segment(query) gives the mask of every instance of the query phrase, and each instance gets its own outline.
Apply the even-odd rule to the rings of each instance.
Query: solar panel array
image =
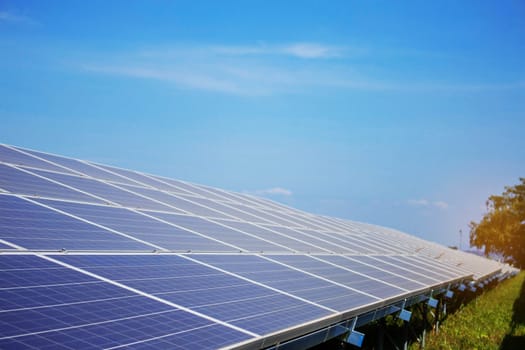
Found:
[[[83,348],[264,348],[401,300],[469,280],[481,281],[502,272],[502,264],[457,251],[387,228],[307,213],[264,199],[186,182],[0,144],[0,348],[78,349]]]

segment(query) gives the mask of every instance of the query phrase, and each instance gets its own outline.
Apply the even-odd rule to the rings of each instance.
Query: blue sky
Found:
[[[460,228],[464,233],[464,249],[468,241],[468,221],[480,219],[486,198],[525,176],[525,4],[520,1],[409,1],[405,2],[353,1],[242,1],[0,1],[0,142],[86,159],[224,188],[263,195],[308,211],[393,227],[446,245],[457,245]]]

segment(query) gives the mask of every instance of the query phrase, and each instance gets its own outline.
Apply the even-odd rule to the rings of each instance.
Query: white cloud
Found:
[[[289,56],[306,59],[317,59],[342,57],[345,51],[349,51],[348,47],[329,45],[318,43],[302,43],[291,43],[280,45],[269,45],[263,44],[248,46],[211,46],[209,50],[217,54],[237,56],[250,55],[264,55]]]
[[[285,196],[289,196],[293,195],[291,190],[279,187],[274,187],[269,189],[259,190],[254,191],[251,193],[258,195],[274,195]]]
[[[16,15],[10,12],[4,11],[0,11],[0,22],[4,22],[23,23],[35,23],[35,21],[30,18],[26,16],[18,15]]]
[[[319,89],[329,89],[371,91],[464,91],[501,90],[517,88],[521,89],[525,88],[525,82],[502,84],[437,84],[429,82],[384,81],[376,79],[359,70],[359,66],[349,63],[345,58],[352,54],[369,54],[366,49],[343,46],[336,46],[319,43],[293,43],[268,45],[263,43],[254,45],[178,45],[166,47],[158,46],[130,52],[103,53],[99,58],[95,57],[76,65],[89,72],[168,82],[177,88],[203,90],[243,96],[262,96],[280,94],[310,93]],[[337,57],[341,59],[330,60]]]
[[[344,50],[342,47],[330,46],[323,45],[314,43],[296,43],[283,47],[282,51],[296,57],[313,59],[311,58],[331,58],[338,57],[342,56]]]
[[[443,209],[447,209],[449,207],[448,203],[447,203],[443,201],[437,201],[433,202],[433,205],[438,208]]]
[[[419,199],[415,200],[416,199],[410,199],[409,201],[408,199],[408,204],[415,206],[428,206],[429,204],[428,200],[423,199]]]
[[[431,208],[432,207],[437,208],[442,210],[446,210],[449,206],[449,204],[443,201],[430,201],[426,199],[411,199],[407,201],[408,205],[419,207],[427,207]]]

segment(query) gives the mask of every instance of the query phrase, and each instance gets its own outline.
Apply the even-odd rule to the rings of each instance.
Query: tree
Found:
[[[485,255],[496,254],[503,256],[504,260],[520,268],[525,268],[525,178],[520,178],[520,183],[511,187],[505,187],[505,191],[500,195],[492,195],[486,202],[487,212],[479,223],[473,222],[470,223],[470,244],[478,248],[484,249]]]

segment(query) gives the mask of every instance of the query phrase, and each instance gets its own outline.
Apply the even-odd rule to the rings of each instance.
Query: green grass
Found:
[[[483,350],[496,349],[502,350],[525,349],[525,271],[515,277],[488,291],[447,317],[440,328],[438,333],[430,334],[427,338],[425,349],[438,349],[442,350],[471,349]],[[412,344],[411,349],[419,349],[419,344]]]

